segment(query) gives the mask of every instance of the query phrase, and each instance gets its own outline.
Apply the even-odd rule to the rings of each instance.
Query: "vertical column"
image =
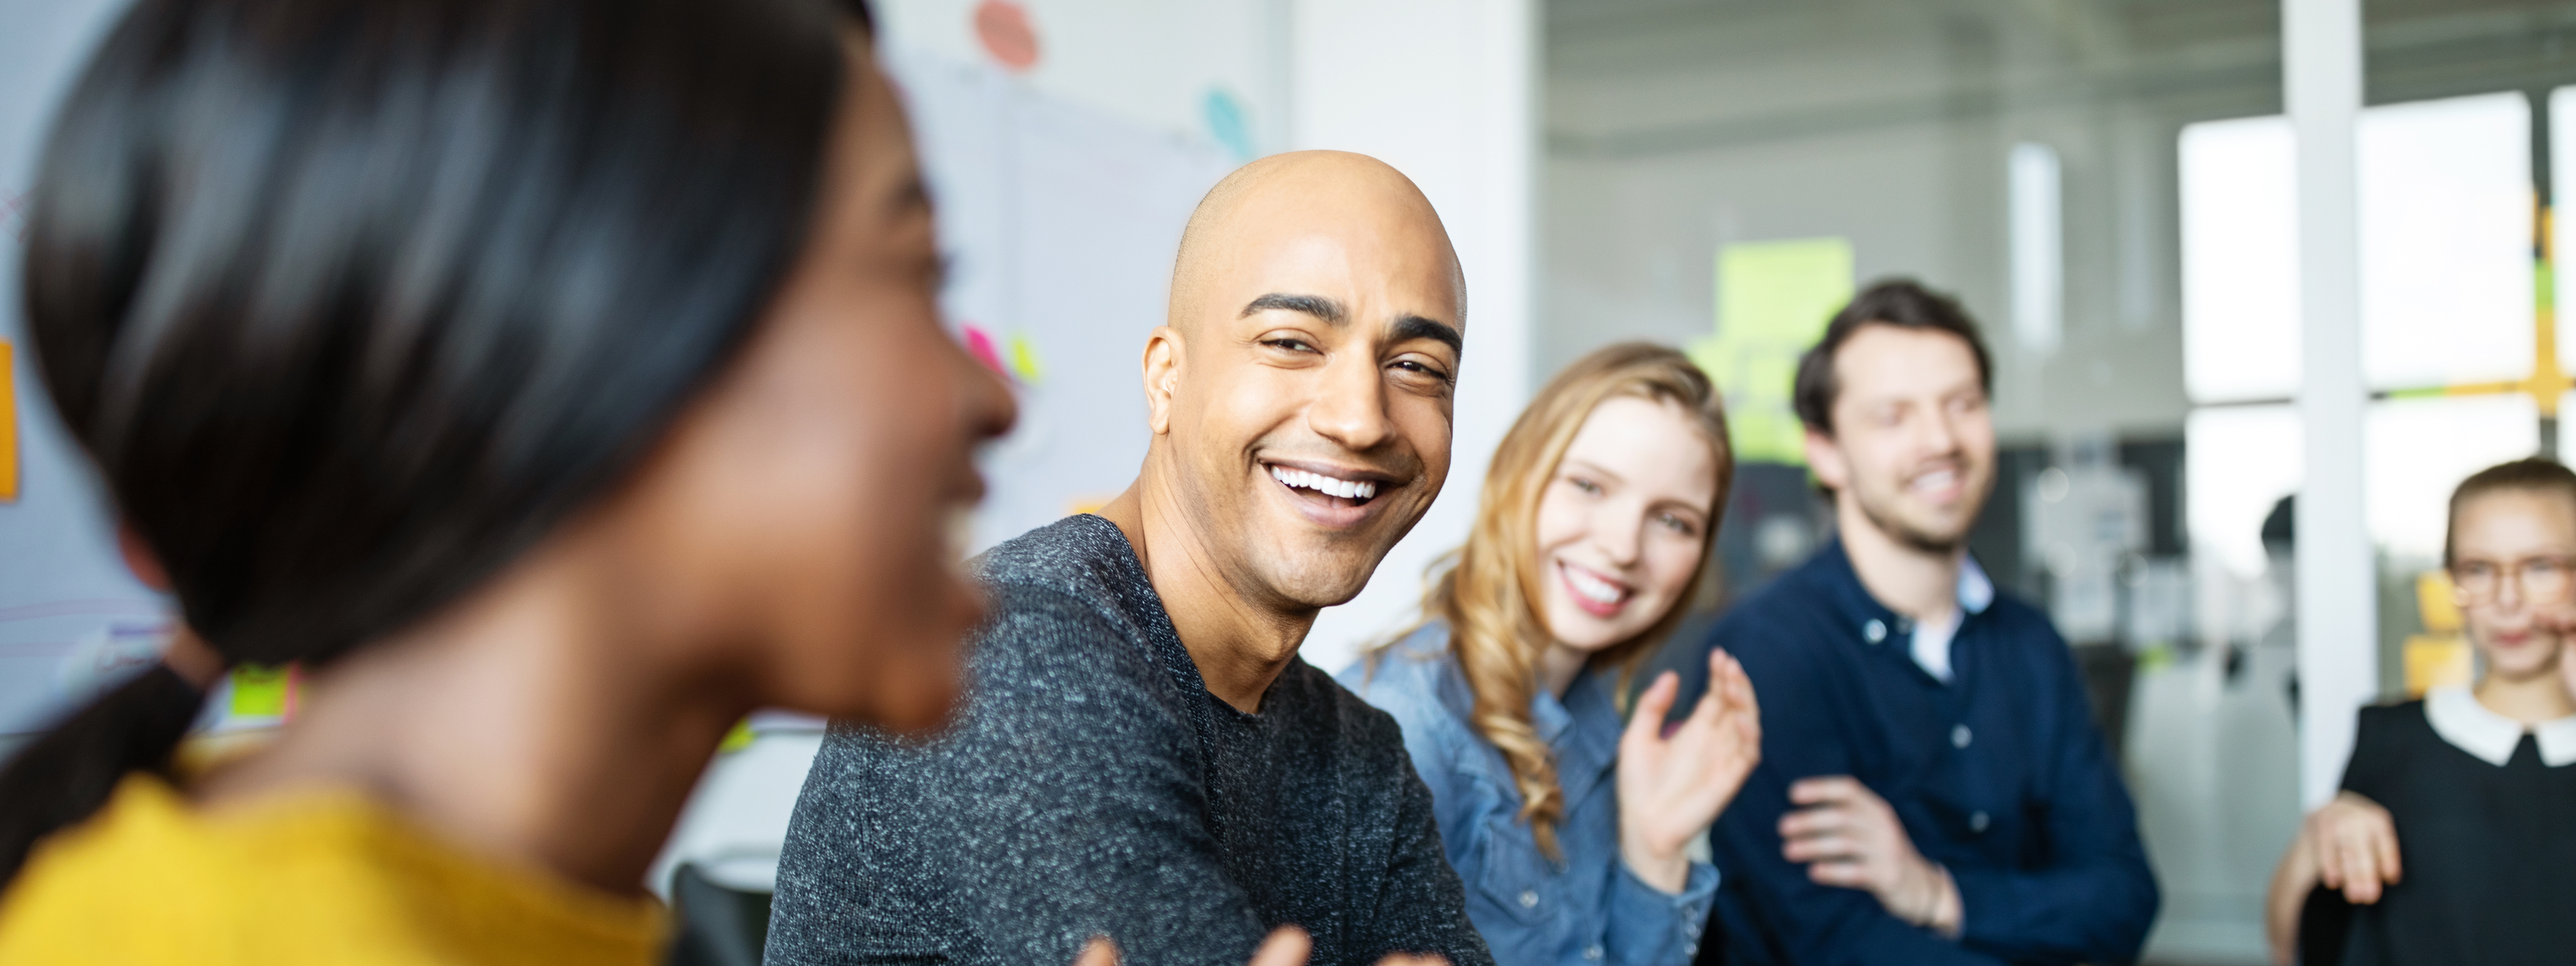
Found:
[[[1450,480],[1427,516],[1387,558],[1359,599],[1325,613],[1307,642],[1306,659],[1337,671],[1364,641],[1401,628],[1419,603],[1424,569],[1436,556],[1464,542],[1490,455],[1528,397],[1534,272],[1533,243],[1538,2],[1534,0],[1293,0],[1291,143],[1295,148],[1350,150],[1384,159],[1416,181],[1437,209],[1462,260],[1469,292],[1464,358],[1457,397]]]
[[[2374,555],[2365,519],[2362,438],[2367,393],[2362,376],[2357,232],[2356,121],[2361,104],[2363,63],[2359,0],[2283,0],[2284,91],[2297,142],[2299,285],[2304,378],[2297,399],[2304,425],[2305,471],[2295,518],[2302,800],[2311,808],[2333,796],[2353,740],[2355,711],[2378,693]]]

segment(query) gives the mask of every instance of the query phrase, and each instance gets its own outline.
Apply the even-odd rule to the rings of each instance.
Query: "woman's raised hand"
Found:
[[[1709,687],[1688,718],[1667,732],[1664,723],[1680,689],[1677,675],[1666,671],[1641,695],[1621,741],[1616,775],[1621,847],[1625,862],[1642,881],[1666,892],[1679,893],[1687,884],[1688,862],[1684,851],[1690,841],[1704,833],[1735,795],[1761,756],[1759,711],[1752,685],[1739,664],[1723,650],[1711,649]]]

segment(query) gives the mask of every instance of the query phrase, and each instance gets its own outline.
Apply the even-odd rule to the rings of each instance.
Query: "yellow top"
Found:
[[[615,897],[466,852],[440,841],[369,798],[349,789],[297,792],[206,814],[193,810],[160,779],[129,776],[98,816],[41,844],[0,903],[0,963],[252,966],[417,966],[506,963],[641,966],[658,961],[664,926],[662,908],[652,899]]]

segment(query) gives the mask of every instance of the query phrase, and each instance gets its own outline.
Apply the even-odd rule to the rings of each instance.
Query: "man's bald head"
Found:
[[[1266,158],[1236,171],[1209,193],[1190,221],[1176,267],[1168,322],[1148,339],[1142,367],[1153,439],[1138,486],[1108,509],[1130,521],[1171,520],[1189,559],[1224,585],[1223,601],[1270,613],[1274,625],[1303,628],[1319,608],[1347,601],[1360,590],[1383,555],[1422,515],[1444,483],[1449,463],[1455,385],[1463,339],[1464,286],[1455,254],[1437,213],[1409,179],[1376,159],[1340,152],[1304,152]],[[1293,657],[1294,637],[1261,661]]]
[[[1276,154],[1244,165],[1214,186],[1194,211],[1183,236],[1173,276],[1167,323],[1187,334],[1211,311],[1233,314],[1249,305],[1207,304],[1284,254],[1294,259],[1298,249],[1337,242],[1344,248],[1394,258],[1384,269],[1393,272],[1432,270],[1444,273],[1453,303],[1451,324],[1464,327],[1465,287],[1456,255],[1437,212],[1413,182],[1390,165],[1364,154],[1319,150]]]

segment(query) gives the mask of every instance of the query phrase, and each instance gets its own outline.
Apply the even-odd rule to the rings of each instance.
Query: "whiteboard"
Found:
[[[55,104],[123,4],[120,0],[0,0],[0,262],[0,336],[13,346],[7,384],[14,402],[20,483],[15,501],[0,502],[0,734],[20,734],[41,728],[49,719],[114,676],[150,660],[166,625],[167,606],[160,595],[134,581],[115,552],[112,525],[89,468],[54,416],[26,343],[19,279],[24,227],[17,204],[32,183],[38,149]]]
[[[976,551],[1105,500],[1127,487],[1141,466],[1148,440],[1140,367],[1145,340],[1164,321],[1170,272],[1186,220],[1204,193],[1235,166],[1230,156],[1213,145],[1151,130],[1046,94],[990,66],[897,46],[886,53],[888,71],[903,92],[934,201],[948,278],[941,304],[961,338],[974,345],[978,333],[999,348],[1019,402],[1019,424],[982,459],[990,493],[975,522],[972,547]],[[1027,346],[1033,371],[1019,371],[1016,346]]]

